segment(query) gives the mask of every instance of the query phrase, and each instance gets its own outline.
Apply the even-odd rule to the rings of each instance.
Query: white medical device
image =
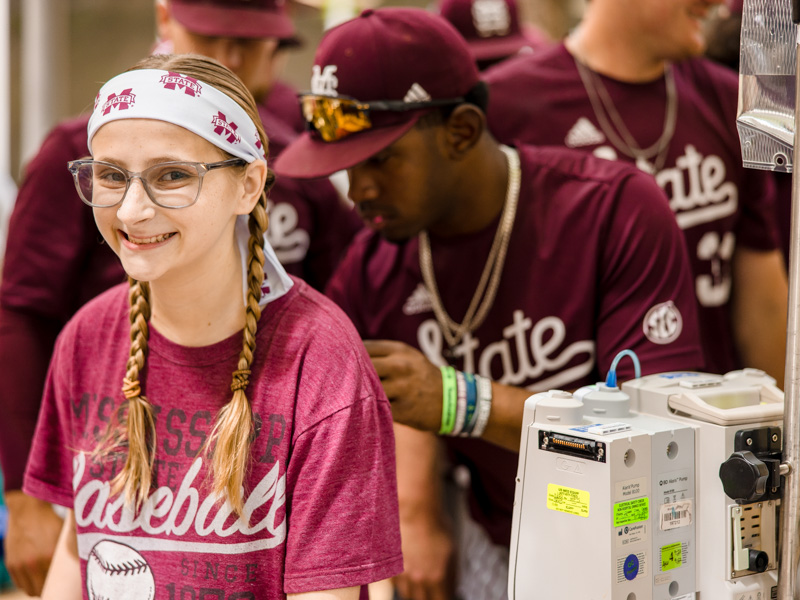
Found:
[[[771,600],[777,592],[777,538],[782,476],[781,466],[783,394],[762,371],[747,369],[722,376],[690,372],[651,375],[624,383],[621,389],[601,383],[574,392],[552,391],[531,396],[525,405],[516,488],[510,557],[509,600],[563,599],[577,600]]]

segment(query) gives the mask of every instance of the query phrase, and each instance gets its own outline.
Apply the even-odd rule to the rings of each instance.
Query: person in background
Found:
[[[453,25],[466,40],[476,64],[481,71],[510,57],[520,54],[531,53],[551,43],[546,34],[534,26],[521,23],[516,0],[441,0],[437,8],[438,12]]]
[[[118,260],[98,234],[92,215],[81,203],[66,167],[68,161],[87,155],[86,115],[60,124],[50,133],[36,156],[28,164],[12,215],[0,289],[0,403],[4,416],[0,424],[0,462],[5,478],[5,493],[9,511],[9,528],[5,542],[8,567],[18,587],[32,595],[39,595],[62,522],[47,502],[28,497],[21,491],[22,477],[32,438],[46,374],[56,336],[72,315],[88,300],[126,278]],[[284,122],[277,113],[290,111],[284,101],[275,113],[268,106],[285,52],[281,40],[295,40],[295,30],[282,3],[272,0],[159,0],[156,4],[158,36],[178,53],[195,52],[215,58],[239,75],[257,99],[260,116],[268,135],[271,158],[297,135],[294,124]],[[267,236],[287,270],[322,290],[346,245],[360,226],[360,220],[327,181],[308,182],[281,178],[270,193],[271,224]]]
[[[486,91],[465,41],[445,19],[420,9],[369,9],[324,35],[315,55],[311,92],[300,99],[311,130],[293,142],[275,161],[276,173],[296,177],[321,177],[346,168],[350,196],[369,229],[358,235],[328,285],[327,292],[355,323],[390,399],[396,426],[399,493],[405,574],[395,579],[400,597],[415,599],[492,599],[505,597],[515,478],[524,401],[531,393],[555,388],[572,389],[601,380],[619,350],[634,349],[648,373],[702,367],[690,267],[683,242],[664,195],[651,178],[634,168],[570,150],[500,145],[485,126]],[[447,583],[453,544],[443,515],[435,433],[439,433],[454,463],[469,468],[469,517],[458,520],[458,574],[455,591]]]
[[[501,141],[571,147],[602,158],[630,163],[650,174],[667,194],[674,216],[683,231],[692,266],[706,366],[711,373],[723,373],[743,367],[759,368],[783,383],[787,304],[787,281],[775,226],[775,191],[772,175],[743,167],[736,122],[738,80],[735,74],[705,58],[704,20],[723,0],[593,0],[587,3],[582,23],[560,44],[530,56],[521,56],[490,69],[485,75],[490,87],[489,127]]]

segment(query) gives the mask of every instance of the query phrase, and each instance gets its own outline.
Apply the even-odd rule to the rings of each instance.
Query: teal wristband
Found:
[[[454,428],[455,424],[457,405],[457,379],[455,370],[452,366],[440,367],[442,375],[443,390],[442,409],[442,419],[441,428],[439,432],[440,435],[447,435],[451,434]]]

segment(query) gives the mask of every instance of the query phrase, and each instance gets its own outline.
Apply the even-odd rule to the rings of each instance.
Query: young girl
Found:
[[[360,586],[401,572],[391,415],[388,404],[357,334],[343,313],[301,281],[288,278],[264,239],[267,221],[265,189],[271,179],[266,162],[266,139],[252,97],[231,72],[212,60],[186,55],[151,57],[108,82],[99,92],[88,128],[91,159],[69,163],[79,194],[93,209],[98,228],[129,274],[130,285],[113,288],[84,307],[60,335],[52,361],[25,482],[25,492],[69,509],[42,598],[108,600],[194,600],[358,598]]]

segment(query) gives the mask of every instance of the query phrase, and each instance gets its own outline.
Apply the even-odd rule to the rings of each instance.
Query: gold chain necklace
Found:
[[[506,256],[511,232],[515,219],[519,196],[521,180],[521,171],[518,153],[512,148],[500,145],[500,149],[505,154],[508,167],[508,181],[504,209],[490,251],[479,282],[462,323],[455,322],[447,313],[442,302],[435,279],[429,237],[424,229],[419,235],[419,254],[420,266],[424,282],[430,294],[435,315],[445,338],[450,348],[459,344],[465,334],[478,328],[486,318],[495,298]]]
[[[670,142],[674,134],[677,118],[677,95],[673,70],[670,64],[665,65],[664,76],[667,95],[664,124],[661,135],[657,141],[649,147],[644,149],[640,147],[624,123],[599,75],[580,60],[573,55],[576,66],[600,127],[614,146],[622,153],[639,163],[655,157],[653,174],[657,173],[663,168]]]

